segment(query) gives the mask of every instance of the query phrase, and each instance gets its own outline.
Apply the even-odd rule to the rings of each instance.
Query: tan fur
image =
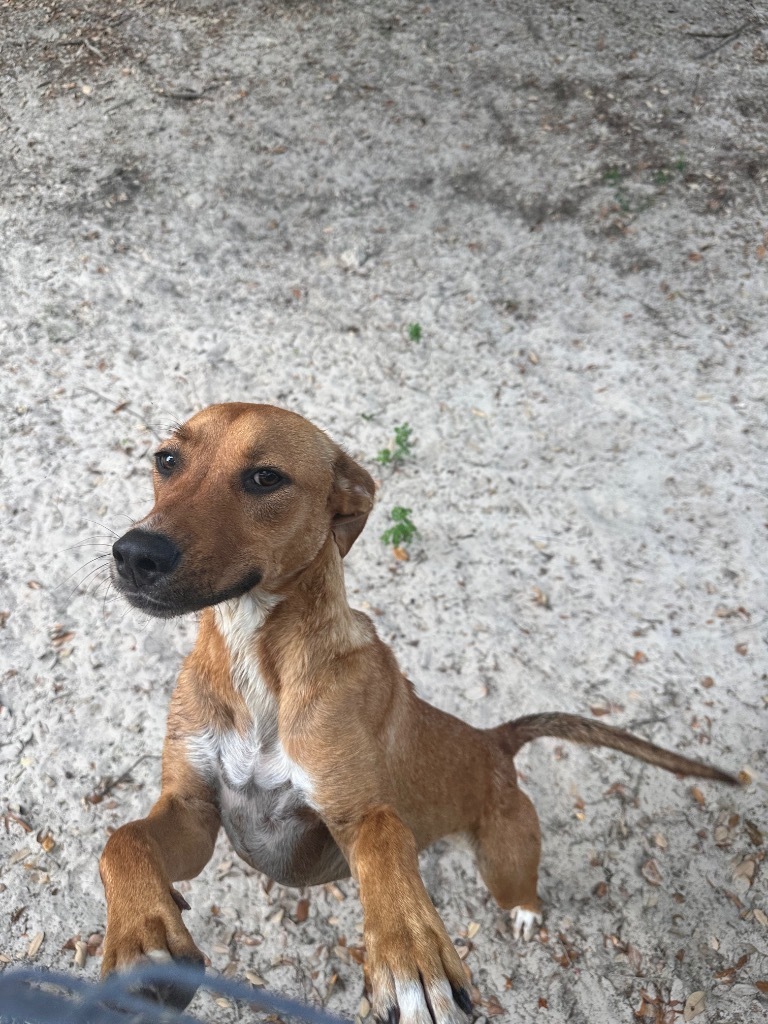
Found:
[[[211,855],[220,822],[249,861],[292,885],[308,884],[351,872],[359,881],[374,1007],[378,1016],[411,1024],[456,1022],[469,1007],[461,963],[420,880],[417,852],[444,834],[466,833],[474,844],[482,877],[502,907],[514,909],[527,933],[538,918],[537,876],[540,841],[538,818],[531,802],[517,787],[513,758],[520,745],[541,734],[612,746],[677,772],[734,781],[730,776],[603,725],[566,715],[534,716],[488,730],[478,730],[420,700],[366,616],[348,607],[341,561],[361,531],[373,503],[374,485],[369,475],[317,428],[294,414],[270,407],[235,404],[210,407],[193,418],[163,446],[175,463],[170,475],[155,474],[155,506],[126,538],[141,546],[149,535],[166,538],[181,555],[173,569],[142,578],[153,558],[116,550],[115,582],[132,602],[164,616],[203,607],[196,646],[185,662],[171,702],[163,760],[162,795],[148,817],[120,828],[110,839],[100,862],[109,907],[103,971],[121,968],[154,949],[199,961],[200,955],[184,925],[172,882],[197,875]],[[255,623],[252,636],[228,637],[211,606],[223,594],[231,614]],[[247,493],[243,476],[263,468],[279,472],[289,482],[268,493]],[[259,747],[261,733],[273,735],[272,747]],[[274,715],[274,721],[254,722],[254,715]],[[239,763],[243,750],[254,765]]]

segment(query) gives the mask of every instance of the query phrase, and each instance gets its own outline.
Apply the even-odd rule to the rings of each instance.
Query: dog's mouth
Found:
[[[262,573],[256,569],[231,587],[218,590],[198,586],[188,589],[173,585],[170,580],[161,585],[155,584],[150,587],[142,588],[125,580],[113,569],[112,578],[116,587],[132,606],[157,618],[170,618],[198,611],[240,597],[261,583]]]

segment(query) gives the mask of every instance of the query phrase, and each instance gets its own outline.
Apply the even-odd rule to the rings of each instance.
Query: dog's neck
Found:
[[[324,677],[332,662],[369,643],[373,636],[373,628],[369,622],[350,608],[347,600],[342,559],[334,540],[330,537],[313,561],[278,594],[267,593],[258,587],[239,598],[218,605],[213,609],[215,625],[229,652],[233,683],[247,699],[248,681],[245,671],[246,665],[250,670],[257,664],[272,692],[282,692],[288,687],[311,688],[319,678]]]

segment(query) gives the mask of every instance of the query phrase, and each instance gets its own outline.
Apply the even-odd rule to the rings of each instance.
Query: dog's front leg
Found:
[[[124,825],[111,836],[101,857],[100,871],[107,899],[107,926],[101,975],[127,968],[144,959],[163,961],[171,958],[203,967],[203,957],[182,921],[181,909],[187,905],[173,887],[172,882],[193,877],[201,871],[212,855],[220,821],[219,812],[203,785],[199,784],[178,789],[165,789],[147,817]],[[192,998],[194,987],[164,986],[143,993],[182,1009]]]
[[[471,1010],[471,1002],[461,961],[426,891],[419,872],[417,845],[413,834],[391,807],[385,805],[370,810],[355,823],[332,831],[344,851],[359,885],[364,915],[364,929],[375,1016],[389,1024],[459,1024]]]

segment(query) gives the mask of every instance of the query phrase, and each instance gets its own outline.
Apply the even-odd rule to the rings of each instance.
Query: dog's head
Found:
[[[241,595],[258,586],[264,594],[278,594],[311,563],[331,536],[344,557],[362,530],[373,503],[375,487],[371,476],[320,430],[296,413],[270,406],[234,403],[210,406],[176,430],[155,454],[155,505],[149,514],[113,545],[113,582],[131,603],[152,614],[166,617],[200,609]]]

